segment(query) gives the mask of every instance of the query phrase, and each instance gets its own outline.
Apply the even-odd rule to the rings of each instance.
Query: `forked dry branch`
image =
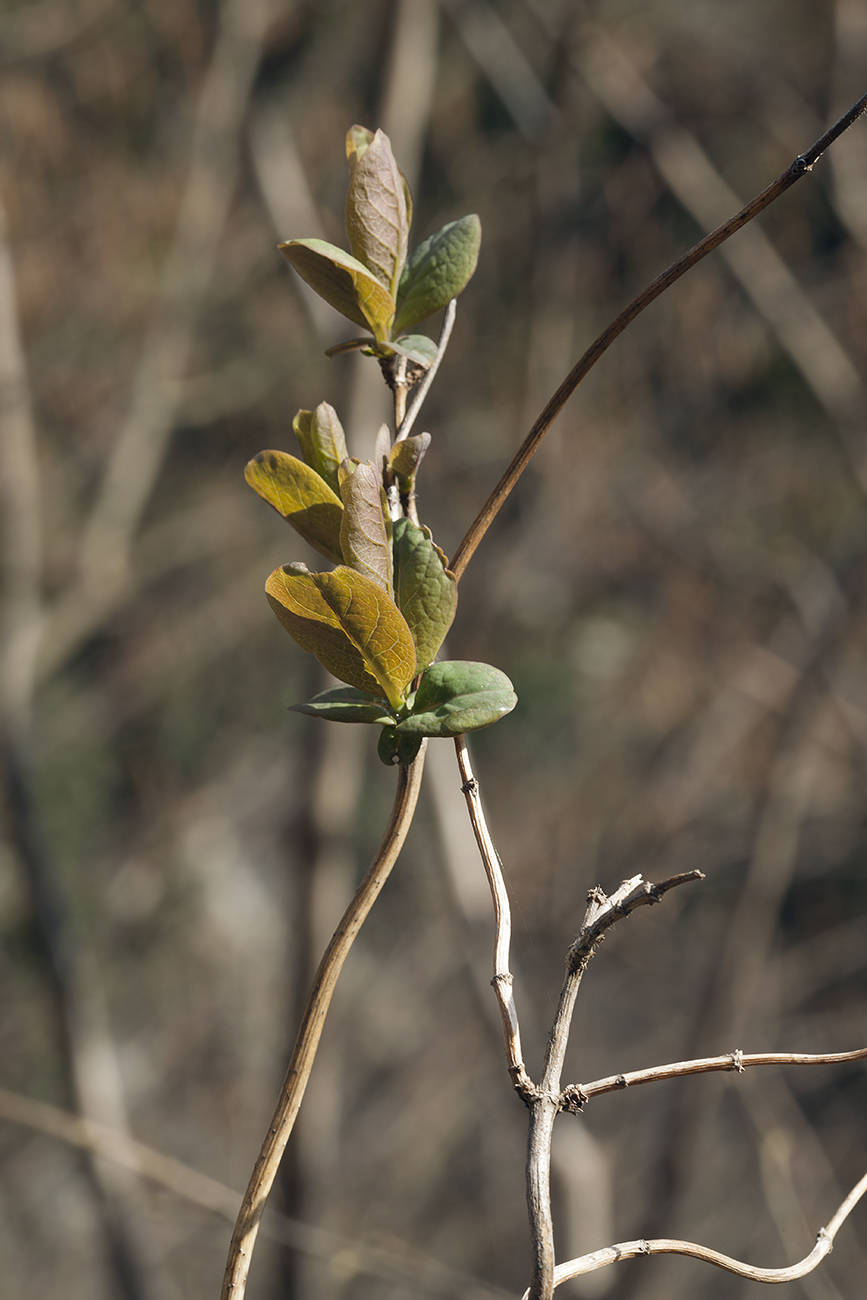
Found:
[[[652,1254],[684,1254],[753,1280],[780,1284],[810,1273],[832,1249],[834,1235],[867,1190],[867,1173],[846,1198],[828,1225],[819,1230],[815,1247],[801,1262],[784,1269],[762,1269],[743,1263],[698,1244],[670,1239],[618,1243],[555,1267],[550,1184],[551,1150],[554,1118],[559,1111],[579,1113],[592,1096],[623,1090],[633,1085],[716,1071],[744,1072],[747,1067],[762,1065],[839,1064],[867,1058],[867,1047],[848,1052],[817,1054],[789,1053],[745,1054],[738,1049],[724,1056],[679,1062],[601,1079],[585,1085],[568,1085],[561,1090],[560,1080],[576,999],[584,972],[605,932],[640,906],[656,903],[672,888],[704,878],[700,871],[680,873],[654,886],[638,875],[623,882],[610,897],[598,888],[590,890],[583,924],[566,957],[567,972],[549,1039],[541,1082],[537,1087],[528,1076],[520,1055],[520,1030],[508,965],[511,916],[502,867],[484,816],[478,784],[471,767],[464,737],[456,738],[458,764],[474,830],[491,889],[496,921],[494,988],[500,1003],[509,1069],[517,1091],[531,1111],[527,1175],[527,1191],[535,1260],[534,1280],[522,1300],[548,1296],[564,1281],[626,1259]]]

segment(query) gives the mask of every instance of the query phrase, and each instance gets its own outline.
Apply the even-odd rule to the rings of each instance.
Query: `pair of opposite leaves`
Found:
[[[346,149],[350,173],[345,222],[352,254],[320,239],[294,239],[280,245],[280,250],[309,285],[335,309],[356,324],[371,331],[373,338],[354,339],[339,348],[367,345],[380,356],[398,352],[426,368],[437,355],[433,340],[406,331],[443,308],[460,294],[476,268],[482,228],[475,213],[448,224],[408,255],[412,202],[408,186],[394,158],[388,137],[380,129],[374,133],[356,124],[346,135]]]
[[[516,698],[508,678],[490,665],[462,662],[432,663],[454,617],[457,600],[456,580],[429,531],[404,518],[391,522],[379,475],[372,464],[349,460],[342,428],[334,410],[324,402],[314,412],[300,411],[293,422],[304,460],[274,450],[261,453],[246,466],[246,481],[322,554],[338,564],[333,571],[314,574],[298,563],[274,570],[265,585],[269,601],[281,624],[304,650],[314,654],[326,669],[349,686],[326,691],[294,709],[337,721],[378,723],[384,728],[378,752],[385,763],[406,763],[416,756],[422,737],[454,735],[489,725],[514,707]],[[399,442],[388,455],[405,465],[413,459]],[[409,689],[420,673],[417,690]]]

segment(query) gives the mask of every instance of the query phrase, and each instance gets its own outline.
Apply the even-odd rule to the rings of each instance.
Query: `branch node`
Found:
[[[465,795],[477,792],[478,787],[477,780],[473,777],[472,777],[461,786],[461,792]]]
[[[580,1113],[588,1099],[586,1094],[580,1085],[570,1084],[561,1092],[559,1108],[562,1112],[574,1114]]]
[[[736,1049],[730,1056],[731,1062],[730,1069],[739,1073],[745,1073],[745,1067],[743,1061],[744,1054],[741,1049]]]
[[[616,1089],[625,1089],[629,1087],[629,1082],[625,1075],[622,1073],[616,1077],[615,1082]]]
[[[512,1079],[514,1088],[526,1106],[530,1108],[543,1098],[544,1094],[535,1086],[527,1073],[522,1061],[516,1065],[509,1068],[509,1073]]]

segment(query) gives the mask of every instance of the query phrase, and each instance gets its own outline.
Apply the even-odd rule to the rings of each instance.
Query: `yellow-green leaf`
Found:
[[[431,441],[431,435],[426,432],[406,438],[396,443],[391,447],[388,457],[389,464],[398,481],[400,492],[405,493],[411,491],[418,467]]]
[[[317,472],[299,459],[281,451],[262,451],[245,467],[245,478],[258,494],[290,522],[305,540],[326,558],[341,563],[340,533],[343,510],[342,501]]]
[[[360,125],[356,124],[351,127],[347,133],[345,141],[346,155],[351,167],[356,160],[360,160],[366,150],[373,141],[375,133]]]
[[[396,711],[400,708],[405,693],[416,672],[416,660],[411,631],[393,601],[374,581],[343,565],[329,573],[311,574],[300,564],[276,569],[265,584],[269,602],[282,625],[303,649],[314,655],[330,673],[349,685],[386,699]]]
[[[348,455],[343,427],[332,406],[323,401],[314,411],[299,410],[293,421],[293,427],[305,462],[315,470],[335,493],[339,494],[338,466]]]
[[[377,341],[387,341],[396,303],[391,294],[368,268],[351,255],[325,241],[314,239],[295,239],[279,245],[279,249],[307,283],[335,309],[361,327],[371,329]]]

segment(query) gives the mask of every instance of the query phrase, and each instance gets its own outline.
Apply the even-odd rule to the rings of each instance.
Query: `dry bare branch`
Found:
[[[513,990],[513,979],[509,966],[509,953],[511,937],[511,911],[501,863],[488,828],[481,801],[478,783],[473,773],[465,737],[457,735],[455,742],[458,765],[463,784],[461,788],[466,800],[473,830],[488,880],[494,907],[496,929],[492,983],[500,1010],[510,1075],[517,1090],[527,1100],[536,1095],[536,1089],[526,1071],[522,1055],[519,1024]]]
[[[768,1283],[784,1283],[796,1280],[813,1271],[832,1250],[834,1238],[845,1220],[867,1190],[866,1173],[845,1199],[827,1225],[818,1231],[816,1244],[811,1252],[798,1263],[782,1269],[761,1268],[749,1265],[706,1247],[694,1243],[672,1239],[641,1240],[621,1243],[595,1251],[578,1259],[557,1266],[554,1276],[554,1287],[570,1279],[620,1261],[641,1256],[676,1254],[695,1258],[752,1281]],[[524,1293],[523,1300],[530,1300],[531,1293],[529,1289]]]
[[[718,1071],[742,1073],[745,1069],[756,1066],[779,1065],[838,1064],[867,1058],[867,1047],[847,1052],[813,1054],[795,1053],[760,1053],[746,1054],[739,1049],[724,1055],[684,1061],[606,1077],[585,1085],[571,1085],[564,1089],[564,1099],[573,1099],[580,1105],[593,1096],[623,1090],[628,1087],[660,1080]]]
[[[441,363],[453,329],[456,313],[456,300],[453,299],[446,307],[439,337],[437,343],[437,355],[414,394],[408,410],[400,423],[395,441],[401,441],[408,437]]]

